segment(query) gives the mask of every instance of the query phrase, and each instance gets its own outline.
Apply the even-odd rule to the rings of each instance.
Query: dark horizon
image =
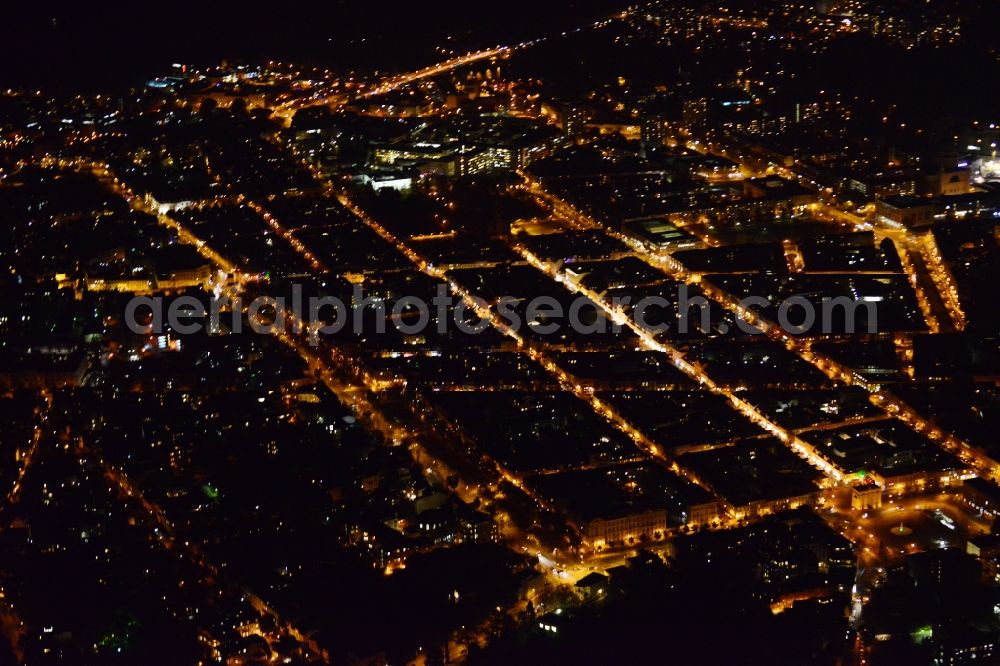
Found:
[[[0,29],[0,38],[11,56],[0,70],[0,87],[40,88],[57,92],[88,92],[110,87],[123,88],[140,85],[146,80],[166,73],[174,62],[202,68],[226,61],[255,63],[279,60],[324,67],[405,70],[417,54],[433,62],[433,48],[454,43],[472,49],[545,35],[611,13],[625,4],[611,0],[578,0],[553,6],[519,0],[506,4],[503,10],[485,14],[483,6],[451,0],[423,5],[411,4],[381,9],[357,0],[341,0],[321,6],[303,2],[283,3],[283,12],[265,12],[229,2],[197,6],[192,2],[120,7],[106,4],[56,8],[14,7]]]

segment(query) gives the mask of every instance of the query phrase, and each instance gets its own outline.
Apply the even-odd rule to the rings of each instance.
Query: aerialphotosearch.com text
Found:
[[[692,294],[687,285],[679,285],[676,294],[646,296],[636,300],[628,296],[611,298],[601,305],[581,294],[566,301],[547,296],[529,298],[504,296],[489,302],[478,298],[457,296],[442,283],[430,300],[413,295],[389,299],[365,293],[357,284],[348,300],[329,295],[304,297],[301,285],[293,285],[290,297],[259,296],[247,301],[212,295],[207,301],[193,296],[136,296],[129,301],[124,312],[126,325],[133,333],[160,335],[169,332],[186,336],[206,330],[240,333],[248,329],[261,335],[287,331],[307,335],[310,345],[318,345],[320,338],[348,331],[358,334],[385,334],[391,325],[402,335],[413,336],[434,330],[443,335],[453,328],[465,334],[479,334],[495,324],[544,336],[570,329],[578,335],[616,333],[623,329],[622,317],[608,318],[607,312],[620,313],[650,334],[732,333],[731,326],[717,320],[720,311],[716,305],[714,323],[711,302],[700,294]],[[799,295],[775,303],[763,296],[748,296],[738,303],[739,310],[760,313],[765,311],[785,332],[793,335],[868,332],[877,332],[877,302],[845,297],[824,298],[817,303]],[[737,331],[749,335],[761,334],[761,329],[737,317],[733,322]]]

